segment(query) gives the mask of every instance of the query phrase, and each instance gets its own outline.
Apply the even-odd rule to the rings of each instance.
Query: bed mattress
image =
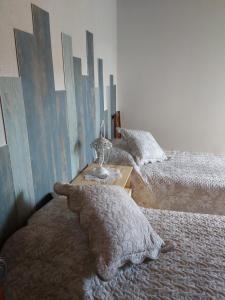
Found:
[[[125,300],[140,299],[225,299],[225,217],[221,216],[205,215],[149,209],[142,209],[154,228],[163,239],[175,241],[176,246],[174,251],[160,255],[159,259],[155,261],[147,261],[137,266],[127,266],[121,269],[113,280],[106,282],[101,281],[96,275],[93,265],[93,258],[89,252],[87,238],[80,228],[77,215],[68,210],[65,198],[60,197],[53,200],[43,208],[33,215],[28,225],[17,232],[6,242],[1,254],[8,260],[8,277],[5,287],[8,300],[38,300],[43,299],[47,300],[106,299],[121,299]]]

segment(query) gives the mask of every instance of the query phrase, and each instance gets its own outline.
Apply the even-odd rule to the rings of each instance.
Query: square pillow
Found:
[[[110,280],[124,264],[129,263],[137,264],[141,263],[147,258],[156,259],[164,243],[163,241],[153,229],[139,207],[123,188],[118,186],[92,185],[75,186],[75,185],[56,183],[54,187],[55,192],[68,197],[68,205],[71,210],[79,214],[80,218],[80,226],[86,231],[89,238],[89,247],[96,260],[96,271],[100,278],[106,281]]]
[[[121,134],[123,139],[126,141],[129,148],[130,152],[136,161],[139,166],[152,162],[150,163],[166,160],[167,158],[166,154],[164,152],[154,138],[149,132],[140,130],[134,130],[128,129],[120,128],[118,129]]]
[[[133,157],[129,152],[117,147],[115,147],[113,146],[110,150],[106,162],[108,164],[120,165],[129,166],[133,166],[134,168],[138,168],[138,167]]]

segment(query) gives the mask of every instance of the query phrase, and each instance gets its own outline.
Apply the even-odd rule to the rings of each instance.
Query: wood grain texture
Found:
[[[57,129],[57,145],[59,157],[57,158],[60,171],[57,178],[58,181],[67,182],[71,180],[72,178],[71,167],[70,144],[67,117],[68,116],[67,112],[67,108],[66,91],[56,91],[56,110],[57,116],[56,120],[57,124],[56,131]]]
[[[114,136],[114,131],[113,114],[113,88],[114,82],[113,75],[110,75],[110,79],[109,94],[109,108],[108,106],[109,111],[109,115],[111,131],[110,134],[112,139]]]
[[[75,87],[73,63],[72,38],[66,34],[62,34],[62,43],[63,55],[64,71],[65,85],[67,96],[68,118],[68,124],[70,143],[70,151],[72,170],[72,174],[73,178],[77,173],[79,168],[79,154],[80,152],[79,147],[77,122],[78,122],[79,113],[77,113]]]
[[[72,57],[72,40],[70,36],[62,34],[62,43],[66,91],[55,91],[49,19],[49,14],[32,4],[33,34],[27,33],[19,30],[15,30],[16,49],[20,78],[0,78],[0,92],[8,144],[0,148],[0,240],[13,231],[30,213],[35,206],[52,191],[53,182],[60,180],[68,181],[89,163],[93,161],[93,154],[90,144],[99,133],[100,121],[103,117],[106,122],[107,137],[111,137],[111,101],[108,110],[104,111],[103,61],[99,59],[99,87],[95,90],[94,65],[94,55],[93,34],[87,31],[86,35],[87,51],[87,75],[83,76],[81,70],[81,60]],[[0,115],[0,138],[1,144],[5,142],[4,132]]]
[[[117,107],[116,102],[117,88],[115,84],[113,86],[112,92],[113,90],[112,100],[113,102],[112,106],[113,104],[113,108],[111,108],[112,110],[112,123],[113,121],[112,130],[112,135],[113,133],[112,137],[116,137],[116,131],[115,120],[114,120],[116,117],[116,111]]]
[[[49,20],[48,13],[33,5],[32,10],[34,35],[29,34],[15,29],[16,47],[19,70],[22,81],[29,142],[32,169],[34,186],[35,196],[37,202],[44,198],[52,189],[53,184],[57,179],[59,173],[57,159],[57,138],[55,129],[57,125],[56,122],[56,115],[55,92],[51,44]]]
[[[13,180],[9,150],[7,145],[0,148],[0,204],[0,246],[4,239],[17,228],[17,214],[15,196]]]
[[[78,147],[79,165],[79,169],[81,170],[86,166],[87,162],[87,156],[86,145],[87,141],[86,134],[86,119],[88,115],[86,104],[86,81],[82,83],[82,80],[87,80],[82,78],[82,68],[81,59],[74,56],[73,61],[74,76],[75,84],[76,101],[77,119],[78,141]],[[83,89],[85,89],[84,94],[83,93]]]
[[[107,134],[109,139],[111,139],[111,130],[112,132],[111,128],[112,124],[111,117],[111,101],[110,86],[108,86],[106,87],[106,91],[107,107],[108,115],[107,120],[104,121],[107,122]]]
[[[1,96],[0,98],[0,147],[4,145],[6,145],[6,141],[5,134],[4,125],[2,112],[1,103]]]
[[[92,162],[93,158],[93,153],[91,148],[90,145],[93,140],[93,124],[92,120],[90,116],[90,111],[89,84],[89,80],[88,76],[84,75],[82,75],[82,84],[83,106],[85,127],[84,135],[85,133],[85,144],[86,160],[86,164],[88,164]]]
[[[115,135],[115,128],[114,123],[115,125],[113,118],[115,117],[116,111],[116,85],[114,85],[114,79],[113,75],[110,75],[110,102],[111,118],[111,137],[113,138]]]
[[[96,111],[96,137],[99,137],[100,135],[100,128],[101,124],[100,113],[100,102],[99,89],[97,86],[95,89],[95,95]]]
[[[106,138],[110,138],[109,135],[109,113],[108,109],[104,111],[104,115],[105,129],[105,136]]]
[[[103,70],[103,61],[102,59],[98,59],[98,78],[99,90],[99,94],[100,110],[100,121],[104,120],[104,87]]]
[[[2,101],[2,107],[6,132],[11,162],[13,179],[15,192],[15,196],[18,214],[18,216],[20,223],[24,223],[31,212],[35,205],[35,200],[31,162],[29,144],[24,104],[23,97],[22,86],[20,78],[12,78],[0,77],[0,94]]]
[[[86,31],[86,39],[87,59],[87,70],[88,74],[87,81],[87,102],[89,114],[90,122],[91,123],[89,137],[90,135],[90,142],[92,142],[96,137],[96,113],[95,92],[95,87],[94,66],[94,50],[93,39],[93,35],[90,31]]]
[[[120,186],[124,188],[130,188],[130,176],[133,169],[134,168],[130,166],[112,165],[107,165],[107,164],[103,167],[115,168],[120,170],[121,176],[115,179],[111,182],[110,181],[110,185],[116,185]],[[78,175],[76,179],[72,182],[72,184],[77,185],[95,185],[102,184],[101,182],[97,182],[92,180],[85,180],[84,176],[98,166],[97,164],[91,164],[82,172]]]

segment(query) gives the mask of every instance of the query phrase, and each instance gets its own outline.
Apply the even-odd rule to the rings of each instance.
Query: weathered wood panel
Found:
[[[107,86],[106,89],[106,99],[108,116],[106,121],[105,122],[107,121],[107,135],[110,140],[111,138],[111,124],[112,126],[111,117],[111,101],[110,86]]]
[[[100,121],[104,120],[104,87],[103,70],[103,61],[102,59],[98,59],[98,78],[99,90],[99,94],[100,110]]]
[[[100,117],[100,102],[99,89],[97,86],[95,89],[95,95],[96,111],[96,137],[99,137],[100,133],[101,118]]]
[[[117,105],[116,100],[117,88],[115,84],[113,86],[113,98],[112,96],[113,100],[113,116],[116,117]],[[113,119],[112,129],[113,127],[114,132],[112,137],[115,137],[116,133],[115,123]]]
[[[1,106],[1,97],[0,100],[0,147],[4,145],[6,145],[5,133],[3,119],[2,111]]]
[[[62,41],[63,55],[64,69],[65,85],[67,96],[68,118],[68,124],[70,143],[70,152],[72,168],[72,176],[74,177],[77,173],[79,166],[79,162],[78,158],[79,154],[79,145],[77,127],[77,118],[80,116],[77,114],[77,110],[75,94],[74,74],[73,65],[72,40],[72,38],[66,34],[62,34]]]
[[[11,166],[9,151],[7,144],[6,146],[0,147],[0,245],[6,237],[16,229],[17,223],[17,218],[15,197],[13,181]]]
[[[30,153],[26,120],[25,111],[21,81],[19,78],[12,78],[0,77],[0,96],[2,100],[2,107],[7,138],[7,142],[9,149],[15,193],[18,216],[20,223],[23,223],[28,217],[35,205],[35,199],[33,183],[33,179],[31,165]]]
[[[67,109],[66,92],[64,91],[56,91],[56,105],[57,119],[56,117],[57,125],[57,144],[60,156],[59,157],[57,163],[58,164],[60,169],[59,176],[57,179],[59,181],[67,182],[71,180],[72,179],[71,166],[70,146],[70,142],[68,130],[67,113]]]
[[[114,83],[114,79],[113,75],[110,75],[110,90],[111,106],[111,113],[113,116],[116,112],[116,85]]]
[[[57,151],[56,122],[55,87],[54,82],[52,56],[49,21],[49,17],[48,13],[33,5],[32,10],[34,35],[29,34],[15,29],[17,56],[22,83],[27,124],[31,161],[33,177],[35,196],[37,202],[44,198],[52,189],[53,184],[57,179],[59,173],[57,161]]]
[[[86,105],[86,101],[85,97],[86,93],[86,82],[85,80],[85,85],[82,81],[82,68],[81,59],[74,56],[73,61],[74,76],[75,84],[76,101],[77,119],[78,141],[78,147],[79,165],[79,169],[81,170],[85,167],[87,163],[86,148],[87,137],[86,136],[86,120],[88,112],[85,110],[87,109]],[[85,92],[83,96],[83,93],[83,89],[85,89]]]
[[[91,147],[90,149],[90,145],[93,140],[93,125],[92,120],[90,116],[90,100],[88,90],[89,90],[88,85],[88,76],[83,75],[82,78],[82,85],[83,105],[85,128],[85,135],[86,139],[85,143],[86,161],[86,163],[88,163],[92,162],[93,158],[93,153]]]
[[[104,111],[104,115],[105,129],[105,136],[106,138],[110,138],[109,135],[109,113],[108,109]]]
[[[92,142],[96,137],[96,113],[95,92],[95,87],[94,66],[94,53],[93,38],[93,34],[88,31],[86,33],[86,38],[87,58],[87,70],[88,74],[87,81],[87,102],[89,114],[90,121],[91,125],[90,130],[90,141]]]
[[[114,124],[114,122],[112,118],[114,115],[115,117],[116,109],[116,86],[114,84],[114,79],[113,75],[110,75],[110,101],[111,117],[111,136],[113,139],[115,131]]]

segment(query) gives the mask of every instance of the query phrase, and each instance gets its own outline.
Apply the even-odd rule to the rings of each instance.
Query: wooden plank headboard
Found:
[[[113,75],[110,75],[109,97],[104,99],[106,88],[103,81],[103,59],[98,59],[98,80],[99,86],[95,88],[94,67],[94,38],[91,32],[86,32],[88,75],[83,75],[81,71],[81,59],[73,57],[72,38],[66,34],[62,34],[62,41],[65,87],[65,91],[55,91],[50,30],[50,24],[49,13],[32,4],[33,34],[28,33],[15,29],[15,38],[19,71],[20,78],[0,78],[0,95],[2,106],[7,144],[0,148],[0,171],[5,170],[0,179],[0,243],[17,228],[24,224],[30,215],[51,192],[55,181],[69,181],[88,163],[93,159],[90,144],[98,134],[101,121],[104,117],[108,130],[109,138],[113,129],[112,118],[116,110],[116,88]],[[104,105],[107,101],[107,111]]]

